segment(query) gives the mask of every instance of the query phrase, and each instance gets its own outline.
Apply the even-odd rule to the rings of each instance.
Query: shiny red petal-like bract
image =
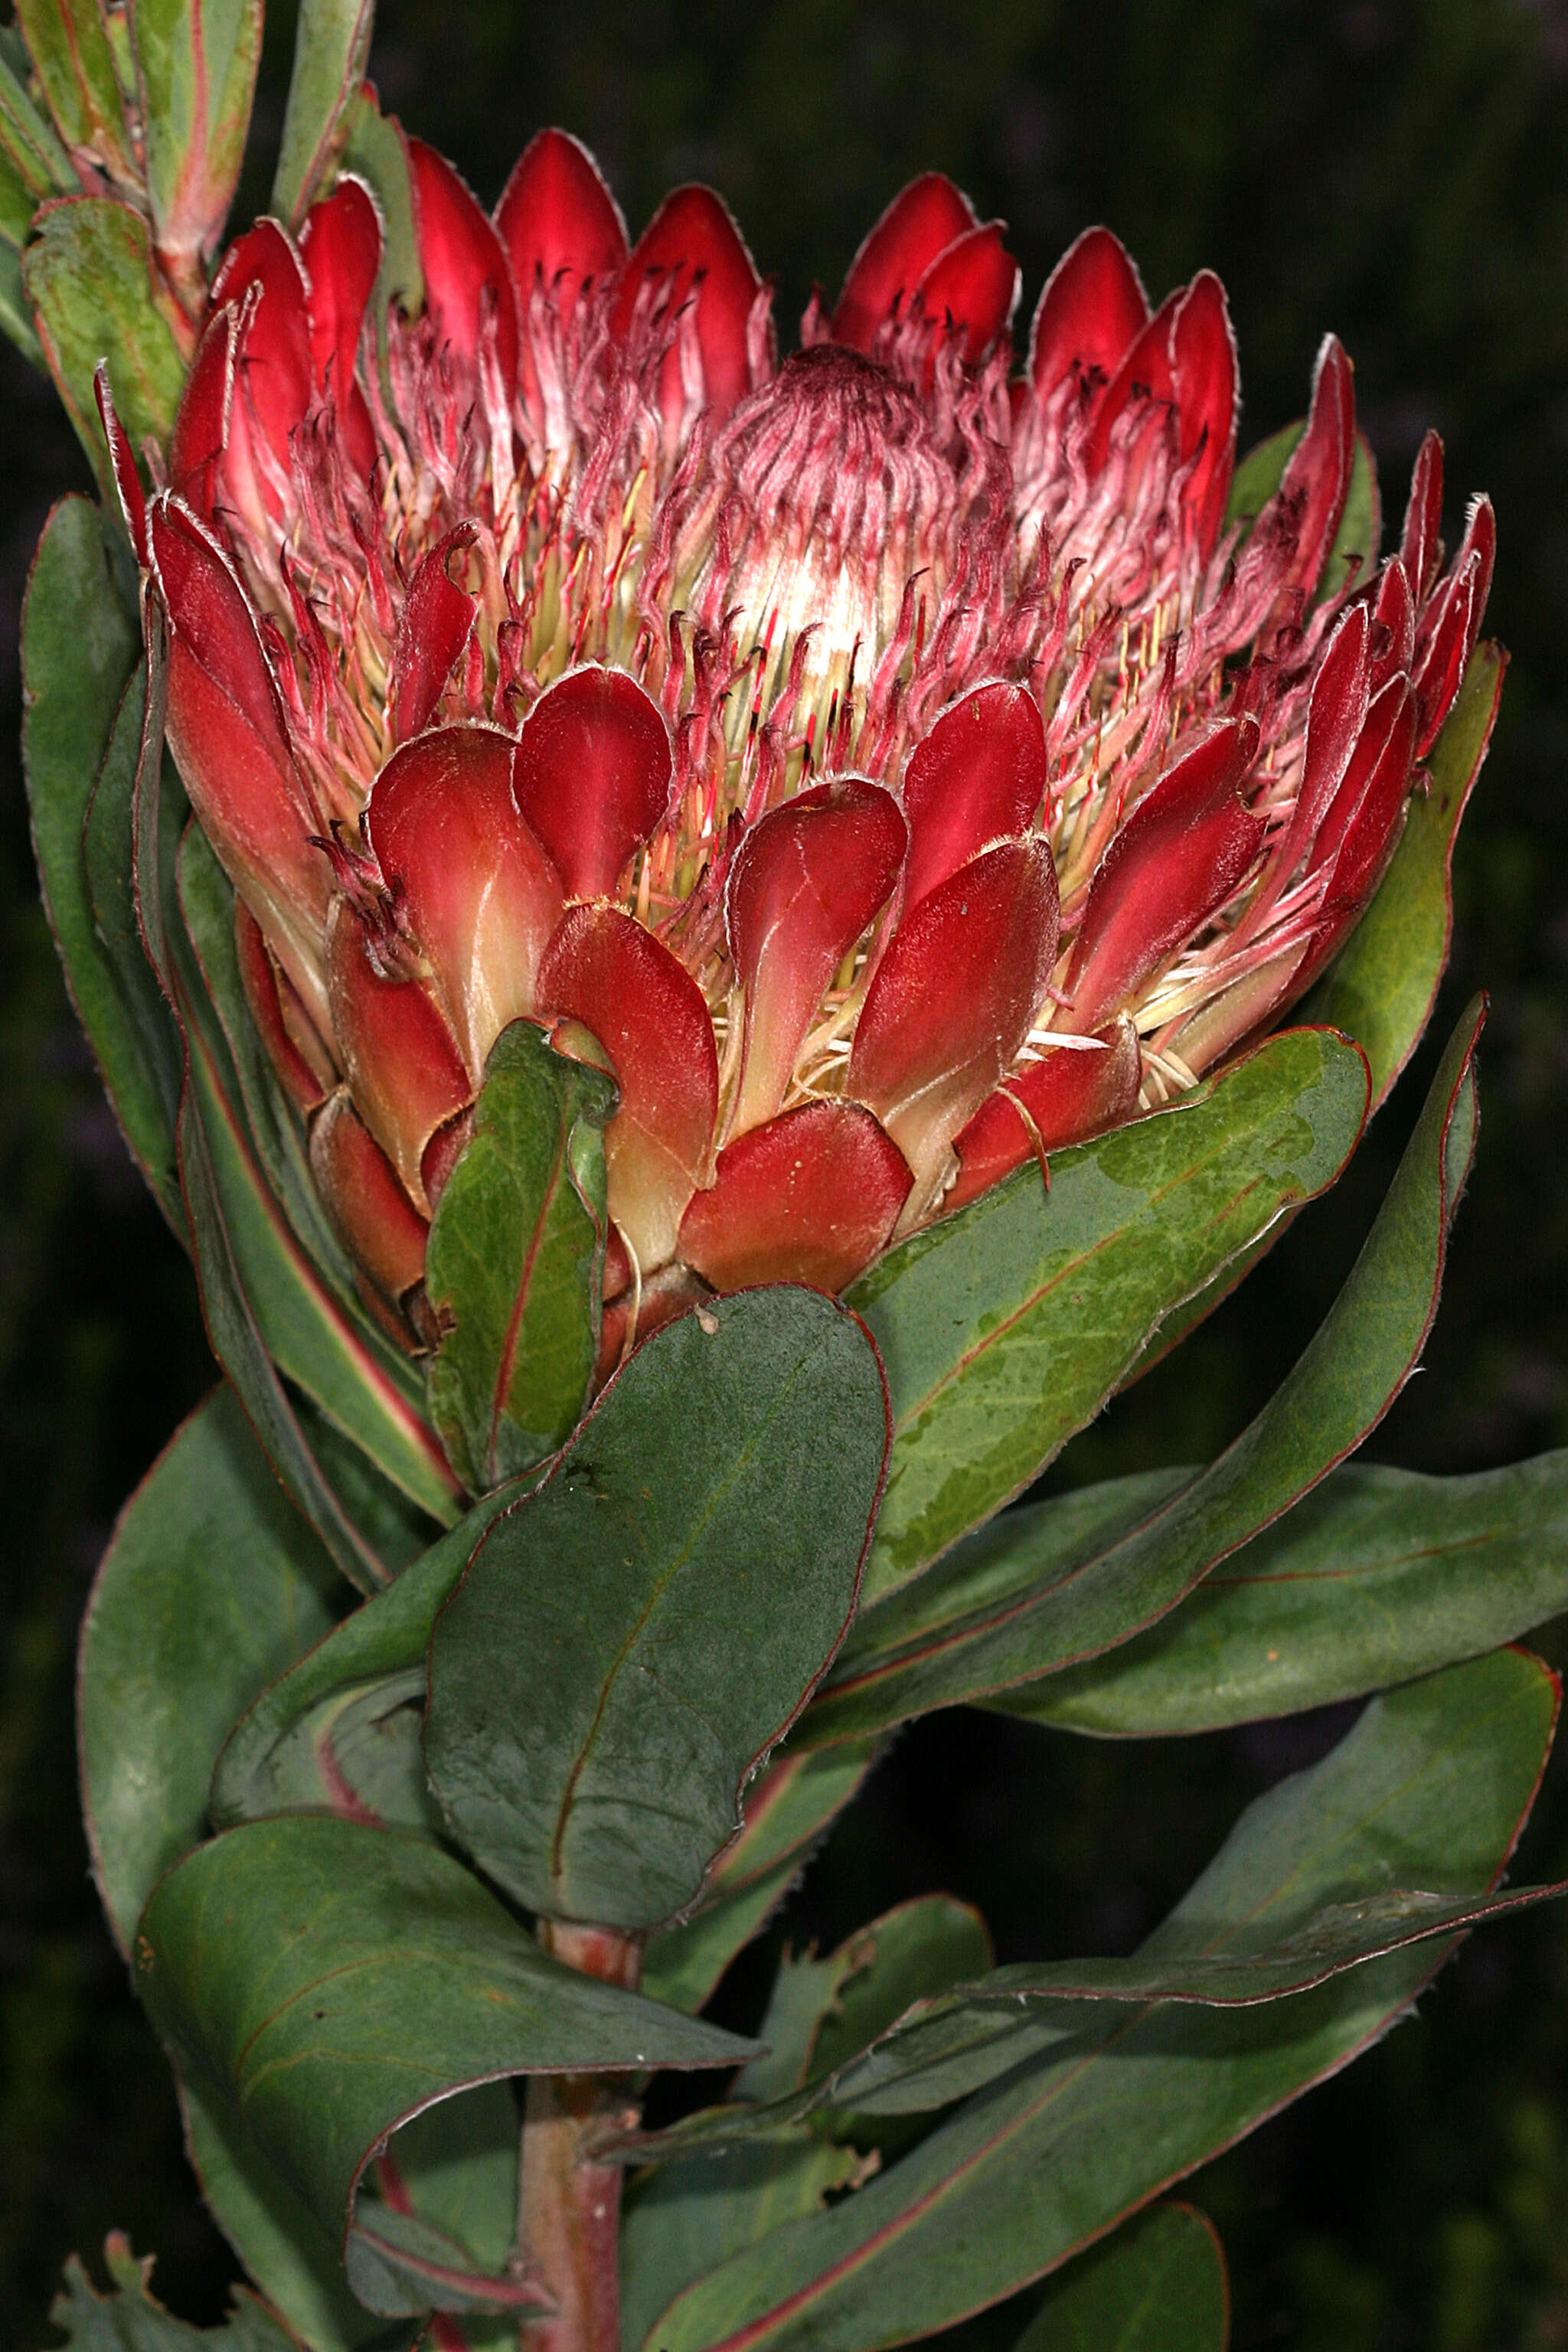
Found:
[[[393,1164],[410,1199],[423,1213],[430,1207],[421,1161],[433,1135],[470,1100],[473,1089],[450,1027],[429,992],[417,979],[384,979],[373,964],[366,925],[355,909],[341,898],[333,908],[327,932],[327,980],[333,1034],[345,1076],[364,1122]]]
[[[623,338],[631,328],[640,295],[650,281],[671,318],[687,301],[696,300],[695,326],[703,374],[703,404],[716,425],[751,389],[748,325],[763,283],[729,208],[710,188],[694,184],[676,189],[658,209],[624,265],[611,314],[610,333]],[[685,404],[679,349],[670,349],[661,364],[658,398],[668,424],[678,424]]]
[[[1100,1030],[1237,888],[1254,860],[1264,835],[1265,820],[1242,803],[1238,791],[1257,755],[1259,739],[1257,722],[1247,718],[1217,723],[1161,778],[1116,835],[1093,878],[1064,984],[1068,1004],[1059,1024],[1083,1035]]]
[[[411,136],[405,139],[420,260],[425,280],[426,316],[433,323],[438,347],[446,344],[469,370],[478,375],[485,323],[493,317],[496,356],[505,396],[509,403],[517,386],[518,331],[516,299],[507,251],[490,219],[448,162],[423,141]]]
[[[1443,444],[1436,431],[1429,429],[1424,437],[1413,471],[1399,552],[1417,606],[1424,604],[1436,580],[1440,561],[1440,536],[1443,486]]]
[[[478,599],[450,579],[450,560],[471,546],[476,536],[472,524],[458,525],[422,558],[410,581],[398,624],[392,665],[392,731],[395,742],[404,743],[428,727],[457,663],[466,648],[478,608]]]
[[[366,838],[419,953],[426,961],[471,1080],[478,1085],[495,1038],[511,1020],[531,1013],[538,964],[564,905],[560,877],[517,810],[510,787],[515,740],[500,730],[469,723],[430,730],[398,749],[376,779],[364,819]]]
[[[566,674],[538,698],[523,725],[515,755],[514,785],[519,809],[561,873],[568,896],[583,899],[605,896],[668,811],[673,763],[668,727],[655,702],[627,673],[588,665]]]
[[[910,1189],[912,1175],[901,1154],[871,1113],[857,1103],[823,1098],[803,1103],[732,1140],[718,1156],[713,1185],[694,1194],[680,1223],[680,1257],[715,1288],[724,1292],[763,1282],[795,1282],[832,1294],[842,1290],[887,1244]]]
[[[547,948],[538,974],[536,1013],[542,1018],[562,1016],[583,1024],[608,1058],[621,1098],[605,1131],[610,1211],[646,1275],[675,1254],[680,1219],[694,1191],[709,1179],[718,1102],[718,1066],[711,1019],[700,990],[676,956],[631,917],[612,907],[581,905],[569,908]]]
[[[300,231],[300,248],[309,279],[308,315],[312,373],[317,388],[331,398],[344,447],[357,472],[367,479],[374,466],[377,448],[369,410],[355,374],[361,335],[383,254],[380,222],[373,198],[358,180],[344,176],[331,195],[310,207]]]
[[[1027,1160],[1089,1139],[1129,1118],[1137,1107],[1142,1060],[1135,1028],[1125,1019],[1100,1034],[1100,1052],[1057,1047],[1015,1074],[988,1098],[954,1140],[960,1172],[942,1202],[943,1211],[957,1210]]]
[[[277,465],[285,472],[289,465],[289,438],[307,413],[312,386],[310,334],[307,283],[299,254],[278,222],[263,218],[229,247],[211,290],[211,307],[215,312],[232,303],[250,310],[237,362],[242,373],[244,413],[257,417]]]
[[[939,327],[944,324],[959,338],[963,359],[973,365],[984,357],[1008,325],[1017,299],[1020,279],[1017,262],[1004,246],[1001,224],[990,223],[974,227],[954,239],[924,271],[915,289],[915,299],[925,320]]]
[[[591,155],[579,141],[558,129],[541,131],[520,155],[496,209],[495,225],[510,257],[516,289],[525,307],[536,284],[550,291],[563,312],[574,305],[584,281],[605,282],[626,263],[628,248],[624,220]]]
[[[832,341],[868,353],[881,327],[892,319],[901,299],[906,305],[928,270],[949,247],[977,226],[973,207],[946,175],[933,172],[916,177],[892,200],[860,247],[851,265],[828,326]]]
[[[331,1222],[363,1273],[384,1300],[395,1306],[423,1279],[427,1225],[412,1205],[392,1165],[359,1118],[346,1087],[335,1091],[313,1120],[310,1139],[310,1167]]]
[[[1058,263],[1040,297],[1031,331],[1030,374],[1037,392],[1044,398],[1075,367],[1085,380],[1099,374],[1100,396],[1150,318],[1150,309],[1137,271],[1121,243],[1108,228],[1096,226],[1084,231]]]
[[[317,1108],[334,1087],[336,1075],[319,1038],[315,1036],[298,1001],[288,1006],[285,992],[292,988],[276,964],[263,931],[245,902],[237,894],[235,902],[235,936],[237,958],[246,998],[278,1077],[297,1109],[305,1117]]]
[[[946,878],[905,914],[867,991],[849,1060],[846,1091],[875,1110],[915,1171],[910,1210],[917,1215],[931,1202],[943,1178],[952,1139],[1005,1075],[1037,1016],[1055,958],[1059,925],[1058,892],[1051,852],[1041,836],[989,847]]]
[[[910,908],[982,848],[1004,835],[1020,835],[1040,814],[1048,780],[1045,732],[1037,704],[1025,688],[994,680],[977,687],[944,711],[911,754],[903,777],[903,801],[910,838],[904,878],[904,905]]]
[[[1310,595],[1321,578],[1348,500],[1355,450],[1353,385],[1351,363],[1337,338],[1331,334],[1324,339],[1315,365],[1312,395],[1306,431],[1291,456],[1272,506],[1288,520],[1294,538],[1294,552],[1285,567],[1280,585],[1281,604],[1294,589]]]
[[[727,929],[738,982],[744,992],[743,1061],[731,1133],[737,1134],[773,1116],[784,1099],[797,1054],[837,968],[893,891],[909,836],[905,821],[893,796],[880,785],[852,777],[809,788],[773,811],[747,830],[733,862],[726,895]]]

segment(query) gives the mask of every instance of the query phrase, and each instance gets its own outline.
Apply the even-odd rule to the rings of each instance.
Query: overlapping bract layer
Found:
[[[144,508],[125,440],[107,418],[133,534],[170,626],[169,735],[197,814],[237,888],[242,971],[279,1076],[309,1126],[315,1177],[384,1319],[411,1343],[422,1336],[423,1242],[501,1029],[523,1018],[614,1073],[605,1358],[695,1296],[771,1277],[840,1289],[897,1234],[962,1202],[1017,1164],[1165,1100],[1297,999],[1357,919],[1393,852],[1409,794],[1475,645],[1490,576],[1494,525],[1484,499],[1439,580],[1440,447],[1423,446],[1398,554],[1336,550],[1357,457],[1349,362],[1331,337],[1320,354],[1308,426],[1260,514],[1228,527],[1238,378],[1223,289],[1205,271],[1152,314],[1131,263],[1106,230],[1079,239],[1041,296],[1024,377],[1009,381],[1016,271],[1001,237],[940,174],[911,184],[865,241],[833,310],[814,299],[795,356],[777,363],[769,293],[721,201],[700,187],[672,194],[636,246],[585,152],[548,131],[521,159],[492,220],[433,150],[406,142],[426,301],[418,319],[370,315],[382,238],[373,199],[351,178],[310,211],[297,242],[264,220],[224,260],[158,493]]]

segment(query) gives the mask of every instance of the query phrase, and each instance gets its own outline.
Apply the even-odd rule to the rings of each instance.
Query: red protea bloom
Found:
[[[352,179],[311,211],[298,243],[263,221],[225,259],[158,492],[145,511],[121,449],[131,525],[170,627],[168,733],[197,814],[237,888],[241,959],[254,1014],[309,1129],[316,1179],[372,1295],[413,1340],[426,1229],[500,1029],[521,1016],[614,1069],[606,1341],[614,1349],[700,1289],[786,1277],[837,1290],[895,1235],[962,1202],[1020,1161],[1164,1101],[1299,997],[1365,907],[1476,639],[1492,568],[1493,520],[1483,499],[1439,583],[1440,446],[1422,448],[1400,550],[1358,593],[1327,574],[1355,456],[1350,364],[1331,337],[1320,354],[1308,430],[1246,538],[1225,524],[1235,449],[1237,368],[1222,287],[1205,272],[1152,315],[1131,263],[1104,229],[1080,237],[1044,289],[1023,380],[1011,378],[1016,272],[1000,235],[939,174],[908,187],[865,241],[832,312],[814,299],[795,356],[776,362],[768,290],[718,198],[680,189],[629,251],[619,211],[582,148],[547,131],[523,155],[491,220],[433,151],[407,142],[426,299],[418,319],[368,317],[382,238],[373,199]]]

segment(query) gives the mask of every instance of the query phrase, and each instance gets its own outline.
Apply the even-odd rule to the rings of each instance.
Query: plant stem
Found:
[[[554,2310],[522,2321],[519,2332],[520,2352],[619,2352],[618,2236],[621,2168],[590,2161],[583,2151],[587,2135],[619,2116],[634,2123],[621,2077],[562,2073],[530,2076],[527,2086],[520,2171],[519,2244],[536,2267]],[[555,1959],[601,1979],[635,1990],[640,1975],[641,1942],[603,1928],[544,1920],[538,1927],[541,1944]]]

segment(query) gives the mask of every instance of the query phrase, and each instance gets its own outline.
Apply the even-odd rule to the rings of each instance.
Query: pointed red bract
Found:
[[[228,433],[234,386],[234,351],[237,319],[227,308],[211,318],[201,338],[183,393],[168,453],[169,487],[205,519],[211,519],[217,492],[217,475]]]
[[[696,341],[701,365],[703,406],[721,422],[751,388],[748,324],[763,283],[733,218],[721,198],[706,186],[689,185],[672,192],[657,212],[626,263],[612,310],[611,333],[623,337],[631,328],[643,290],[650,288],[668,320],[694,299]],[[686,401],[678,341],[661,362],[659,404],[668,425],[679,424]]]
[[[559,129],[546,129],[535,135],[514,166],[495,213],[495,225],[509,255],[518,294],[525,307],[536,284],[552,293],[563,314],[573,307],[585,280],[604,282],[626,262],[628,247],[624,220],[591,155],[579,141]]]
[[[986,845],[1003,836],[1021,835],[1040,814],[1047,782],[1045,732],[1037,704],[1024,688],[994,681],[976,688],[942,714],[909,759],[902,787],[910,839],[904,877],[904,906],[910,908]]]
[[[916,1180],[908,1210],[916,1216],[933,1200],[943,1178],[952,1139],[1006,1073],[1037,1015],[1055,958],[1060,916],[1056,875],[1049,847],[1041,837],[999,843],[949,876],[904,917],[872,979],[858,1022],[848,1066],[847,1092],[874,1109],[910,1164]]]
[[[1136,1108],[1142,1076],[1142,1057],[1136,1032],[1125,1020],[1100,1034],[1100,1052],[1057,1047],[1015,1074],[988,1098],[955,1139],[960,1172],[942,1203],[945,1211],[957,1210],[1025,1161],[1089,1139],[1129,1118]]]
[[[695,1193],[681,1221],[679,1255],[717,1290],[727,1291],[762,1283],[794,1282],[836,1295],[887,1245],[911,1186],[911,1173],[901,1154],[873,1116],[857,1103],[822,1099],[802,1104],[731,1142],[719,1155],[712,1187]]]
[[[1138,273],[1121,242],[1108,228],[1096,226],[1084,231],[1058,263],[1040,297],[1031,332],[1030,375],[1042,399],[1075,367],[1085,379],[1098,373],[1103,390],[1149,320],[1149,307]]]
[[[1384,775],[1389,746],[1402,726],[1407,704],[1413,703],[1408,681],[1397,676],[1390,680],[1371,702],[1338,786],[1315,827],[1308,870],[1314,873],[1335,859],[1369,796],[1374,776]],[[1405,759],[1405,781],[1407,784],[1411,761]]]
[[[1324,837],[1338,843],[1321,913],[1323,924],[1336,926],[1359,913],[1380,879],[1397,839],[1407,801],[1415,757],[1420,707],[1417,696],[1404,679],[1394,679],[1370,712],[1366,732],[1371,737],[1384,699],[1392,705],[1388,725],[1376,729],[1376,757],[1354,761],[1323,829]]]
[[[1275,854],[1271,866],[1278,884],[1264,894],[1271,904],[1300,866],[1341,785],[1364,725],[1370,698],[1373,633],[1366,604],[1357,603],[1342,619],[1330,641],[1314,678],[1310,703],[1301,777],[1296,803],[1281,849]],[[1253,917],[1245,928],[1256,928]]]
[[[456,528],[422,559],[410,583],[400,616],[393,655],[392,710],[394,741],[402,744],[428,727],[456,665],[467,647],[479,601],[450,579],[451,557],[472,545],[475,534],[471,524]]]
[[[962,356],[971,364],[980,362],[1007,327],[1016,305],[1020,280],[1017,262],[1004,246],[1002,226],[994,222],[976,227],[957,237],[925,270],[914,292],[921,315],[931,324],[946,327],[961,340]]]
[[[1479,628],[1489,564],[1485,551],[1477,548],[1467,556],[1462,547],[1453,575],[1434,604],[1435,625],[1422,650],[1415,679],[1420,709],[1416,757],[1424,758],[1434,743],[1456,698]]]
[[[417,950],[427,962],[470,1078],[477,1087],[494,1040],[510,1021],[531,1013],[538,964],[564,903],[560,877],[517,811],[510,788],[514,740],[497,730],[469,723],[429,731],[396,751],[375,782],[365,816],[366,836]]]
[[[1258,728],[1251,718],[1218,723],[1162,778],[1121,829],[1094,876],[1068,971],[1060,1025],[1082,1035],[1099,1031],[1238,887],[1258,853],[1265,830],[1264,820],[1242,804],[1238,791],[1258,752]]]
[[[493,320],[494,349],[504,397],[509,405],[517,386],[518,331],[516,299],[506,250],[490,220],[451,165],[425,142],[410,136],[406,144],[427,316],[434,321],[438,344],[446,344],[477,376],[487,327]]]
[[[1306,431],[1289,460],[1273,505],[1276,511],[1289,518],[1295,549],[1283,572],[1282,591],[1298,590],[1309,596],[1318,585],[1343,514],[1350,489],[1355,448],[1353,387],[1351,363],[1337,338],[1325,336],[1315,367],[1311,404]]]
[[[1225,514],[1234,469],[1239,373],[1236,343],[1223,286],[1212,270],[1197,274],[1174,312],[1171,338],[1173,394],[1178,414],[1180,462],[1194,468],[1183,492],[1183,504],[1192,518],[1199,546],[1205,556],[1215,545]]]
[[[311,207],[300,231],[300,252],[310,281],[308,310],[311,364],[316,387],[332,400],[344,448],[356,470],[367,478],[375,462],[375,439],[368,407],[355,375],[361,333],[382,258],[382,232],[374,204],[362,183],[344,177],[331,195]]]
[[[211,303],[215,311],[233,303],[246,322],[237,354],[236,407],[247,425],[254,420],[277,467],[286,472],[290,461],[289,438],[305,416],[311,393],[310,340],[306,282],[299,256],[286,232],[276,221],[264,218],[229,247],[212,289]]]
[[[605,1130],[609,1211],[647,1275],[674,1255],[680,1220],[693,1192],[709,1179],[718,1102],[718,1068],[711,1020],[702,992],[675,956],[631,917],[607,906],[570,908],[546,950],[538,977],[536,1010],[541,1017],[563,1016],[584,1024],[607,1056],[620,1090],[620,1104]]]
[[[423,1277],[427,1225],[412,1205],[391,1164],[358,1117],[346,1088],[337,1089],[312,1123],[310,1142],[311,1170],[331,1222],[360,1270],[387,1304],[395,1307]]]
[[[237,895],[235,902],[236,950],[245,997],[279,1081],[297,1109],[306,1116],[319,1107],[336,1083],[336,1074],[324,1046],[314,1032],[290,983],[276,964],[262,930],[244,901]]]
[[[1402,538],[1401,555],[1416,604],[1424,604],[1436,578],[1441,557],[1440,530],[1443,485],[1443,444],[1436,430],[1427,430],[1414,467]]]
[[[107,362],[100,362],[94,372],[94,396],[108,448],[119,501],[134,552],[142,566],[148,562],[146,502],[129,436],[115,409],[109,383]]]
[[[783,1101],[797,1055],[834,974],[893,890],[908,838],[907,825],[891,794],[879,786],[852,777],[819,785],[794,797],[749,829],[734,859],[726,897],[727,928],[737,976],[745,996],[742,1075],[730,1131],[736,1135],[773,1117]]]
[[[869,353],[880,328],[893,317],[897,304],[908,302],[926,273],[949,247],[977,226],[974,212],[968,201],[946,176],[934,171],[911,181],[886,209],[856,254],[828,326],[831,341]]]
[[[563,877],[568,897],[588,898],[608,895],[634,854],[645,844],[668,806],[672,771],[668,731],[658,709],[641,687],[625,672],[589,666],[566,674],[541,698],[526,719],[517,748],[513,782],[519,808]]]
[[[1394,557],[1383,566],[1373,612],[1373,643],[1371,677],[1373,692],[1377,692],[1397,672],[1409,672],[1414,662],[1415,637],[1415,608],[1403,562]]]
[[[450,1028],[426,988],[416,979],[384,979],[373,963],[365,923],[342,898],[332,907],[327,931],[327,978],[333,1034],[345,1076],[363,1118],[397,1171],[409,1198],[424,1213],[430,1205],[422,1173],[422,1160],[432,1137],[469,1101],[473,1090]]]

